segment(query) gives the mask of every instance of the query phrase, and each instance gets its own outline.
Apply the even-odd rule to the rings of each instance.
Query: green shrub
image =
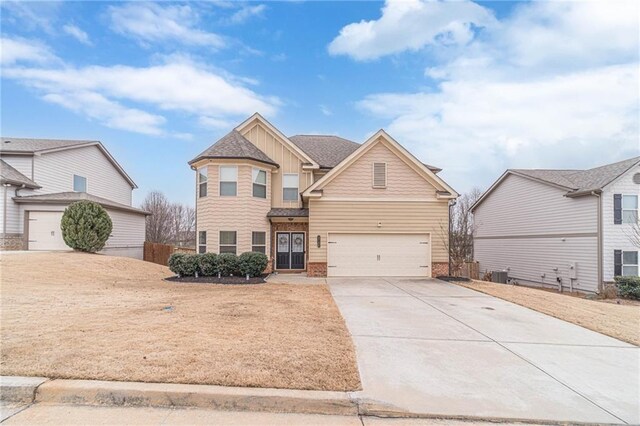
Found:
[[[238,264],[238,258],[235,254],[229,253],[222,253],[217,256],[217,263],[218,271],[222,276],[239,275]]]
[[[61,228],[64,241],[70,247],[77,251],[90,252],[96,252],[102,250],[112,231],[112,222],[108,214],[104,208],[98,204],[87,200],[82,200],[71,204],[65,210],[61,222]]]
[[[184,266],[184,260],[187,254],[183,253],[172,253],[168,260],[168,266],[170,270],[174,273],[179,276],[183,276]]]
[[[196,254],[186,254],[182,262],[182,272],[181,276],[194,276],[200,272],[200,255]]]
[[[618,291],[619,296],[625,298],[640,300],[640,277],[636,276],[616,276],[614,278]]]
[[[205,253],[199,255],[199,265],[200,273],[204,276],[213,276],[217,275],[218,271],[217,256],[215,253]]]
[[[241,254],[238,258],[238,268],[240,273],[244,276],[248,275],[251,277],[255,277],[260,276],[265,269],[268,263],[268,259],[266,255],[262,253],[254,252],[246,252]]]

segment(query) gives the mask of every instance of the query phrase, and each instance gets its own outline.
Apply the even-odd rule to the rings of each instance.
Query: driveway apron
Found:
[[[357,396],[381,406],[417,414],[553,421],[634,424],[640,423],[640,348],[509,302],[435,279],[386,278],[332,278],[327,281],[355,342],[363,389]]]

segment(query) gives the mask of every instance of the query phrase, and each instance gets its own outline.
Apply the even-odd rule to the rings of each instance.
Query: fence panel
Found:
[[[146,261],[167,266],[169,257],[175,252],[191,253],[195,253],[195,249],[183,247],[175,247],[171,245],[148,242],[144,242],[144,250],[143,259]]]
[[[479,279],[479,262],[475,261],[473,262],[464,262],[461,268],[460,276],[472,279]]]

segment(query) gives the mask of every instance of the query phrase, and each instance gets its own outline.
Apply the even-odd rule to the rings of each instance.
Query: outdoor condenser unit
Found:
[[[491,276],[492,282],[497,283],[501,283],[506,284],[508,280],[508,272],[506,271],[492,271]]]

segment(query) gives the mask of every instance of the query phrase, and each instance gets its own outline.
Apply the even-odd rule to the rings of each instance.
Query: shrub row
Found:
[[[615,280],[619,296],[625,298],[640,300],[640,277],[636,276],[617,276],[613,278]]]
[[[196,254],[176,253],[172,254],[169,259],[168,264],[171,271],[181,277],[192,276],[218,276],[245,276],[256,277],[261,275],[268,263],[268,259],[266,255],[262,253],[252,252],[245,252],[238,256],[230,253],[217,254],[213,253]]]

